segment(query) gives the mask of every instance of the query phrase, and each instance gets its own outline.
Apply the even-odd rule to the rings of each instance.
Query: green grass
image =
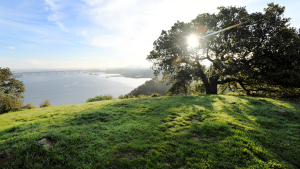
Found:
[[[267,98],[243,96],[215,95],[192,95],[188,96],[162,97],[153,97],[122,100],[118,99],[86,103],[25,110],[17,112],[12,112],[0,115],[0,154],[7,152],[13,153],[12,158],[6,159],[0,156],[0,168],[144,168],[289,168],[300,168],[300,104]],[[54,146],[46,148],[36,142],[44,138],[52,139]]]

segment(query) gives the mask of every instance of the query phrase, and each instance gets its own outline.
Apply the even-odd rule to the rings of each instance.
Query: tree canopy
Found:
[[[195,19],[188,23],[181,22],[177,21],[168,31],[163,30],[158,39],[153,42],[154,47],[146,59],[153,63],[154,74],[157,76],[161,72],[163,76],[163,80],[169,80],[172,85],[168,92],[175,94],[182,93],[186,93],[191,89],[191,85],[195,79],[204,87],[207,94],[217,94],[219,85],[223,91],[229,87],[232,91],[239,89],[246,91],[248,94],[255,91],[276,92],[281,92],[285,89],[293,90],[300,88],[300,41],[299,34],[296,28],[289,27],[290,18],[285,18],[283,15],[285,8],[271,3],[265,8],[263,13],[259,12],[249,14],[245,7],[218,7],[218,14],[212,14],[206,13],[198,15]],[[187,39],[192,35],[196,37],[202,36],[219,31],[230,26],[238,24],[247,21],[246,23],[234,28],[218,34],[206,37],[198,41],[197,47],[191,47]],[[205,59],[210,62],[210,67],[204,64]]]
[[[25,91],[24,83],[12,77],[13,74],[12,73],[9,68],[1,68],[0,66],[0,113],[7,112],[14,109],[18,109],[22,104],[22,102],[20,99],[24,97],[22,96]]]

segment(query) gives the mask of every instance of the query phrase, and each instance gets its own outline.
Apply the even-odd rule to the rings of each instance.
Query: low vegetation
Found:
[[[122,93],[118,98],[119,99],[126,99],[135,98],[135,96],[131,93],[129,94],[125,94],[123,97]]]
[[[36,106],[31,103],[33,102],[29,102],[29,103],[23,106],[22,109],[33,109],[38,108]]]
[[[49,100],[45,99],[41,104],[40,102],[40,108],[47,107],[51,107],[51,102],[50,104]]]
[[[97,96],[94,98],[88,98],[86,102],[92,102],[96,101],[109,100],[113,99],[113,96],[109,94],[105,94],[107,95],[101,96],[103,95]]]
[[[16,112],[5,113],[0,115],[0,168],[288,168],[295,169],[300,167],[300,104],[291,102],[259,97],[220,95],[191,95],[183,96],[146,97],[146,98],[122,100],[120,99],[106,100],[99,102],[91,102],[74,105],[65,105],[46,108],[32,109],[26,109]]]
[[[152,92],[151,97],[160,97],[161,95],[157,93],[153,93]]]
[[[20,109],[23,103],[20,99],[13,96],[2,94],[0,91],[0,114],[5,113],[11,111],[16,111]]]

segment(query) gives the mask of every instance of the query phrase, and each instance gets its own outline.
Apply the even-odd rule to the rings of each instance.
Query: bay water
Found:
[[[101,72],[97,72],[98,75],[89,75],[88,73],[84,73],[68,73],[64,74],[60,73],[56,74],[52,73],[47,74],[43,73],[39,75],[35,73],[30,75],[26,74],[22,77],[17,79],[24,82],[25,87],[26,91],[23,100],[25,104],[32,102],[32,104],[37,106],[45,100],[43,99],[48,99],[53,107],[54,106],[68,104],[75,104],[84,103],[88,98],[92,98],[100,95],[109,94],[116,98],[120,95],[123,94],[123,95],[128,93],[140,85],[144,84],[148,80],[152,80],[149,78],[136,78],[114,77],[107,78],[107,76],[117,74],[106,74]]]

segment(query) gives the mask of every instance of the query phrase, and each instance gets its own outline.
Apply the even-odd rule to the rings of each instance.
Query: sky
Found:
[[[107,68],[133,66],[137,65],[146,67],[150,67],[151,63],[145,59],[153,48],[153,43],[159,36],[162,30],[169,30],[174,23],[178,21],[189,22],[199,14],[206,13],[217,13],[217,7],[222,6],[246,6],[247,11],[250,13],[263,11],[271,1],[259,0],[212,0],[208,1],[200,0],[0,0],[0,67],[7,67],[11,69],[70,69]],[[284,16],[291,18],[291,26],[300,28],[300,1],[296,0],[272,1],[281,6],[285,6],[285,11]]]

